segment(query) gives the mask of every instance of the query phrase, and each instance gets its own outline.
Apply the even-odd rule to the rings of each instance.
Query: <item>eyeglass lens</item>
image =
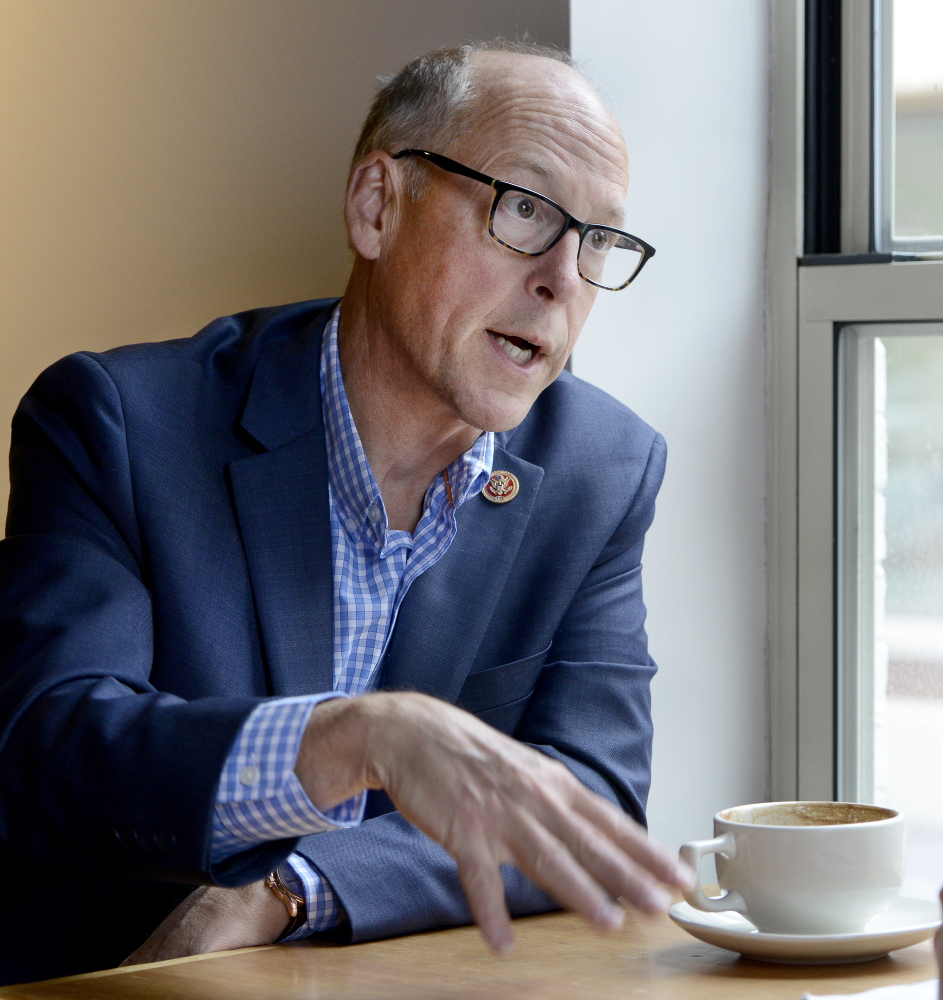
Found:
[[[501,194],[493,214],[492,233],[498,240],[519,251],[530,254],[539,253],[548,247],[560,233],[566,222],[565,217],[550,203],[521,191],[510,189]],[[609,289],[620,289],[631,279],[641,265],[644,257],[644,249],[623,235],[603,228],[586,231],[579,250],[578,265],[581,275],[593,282]]]

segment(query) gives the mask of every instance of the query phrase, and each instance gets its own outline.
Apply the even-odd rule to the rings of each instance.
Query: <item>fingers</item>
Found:
[[[672,887],[683,890],[690,888],[695,882],[695,873],[675,855],[649,839],[646,831],[608,801],[590,792],[573,779],[572,797],[569,804],[574,813],[584,818],[614,843],[623,852],[658,880]]]
[[[644,830],[615,806],[586,789],[566,770],[554,763],[534,785],[532,796],[519,799],[520,813],[529,812],[535,822],[545,827],[557,844],[549,853],[556,866],[567,872],[568,884],[582,902],[574,908],[586,914],[586,907],[601,892],[607,899],[618,898],[652,915],[664,913],[670,904],[670,897],[658,883],[684,889],[692,883],[693,873],[674,855],[648,840]],[[547,841],[537,837],[532,824],[522,823],[526,830],[516,848],[524,854],[514,856],[519,861],[538,839],[542,849]],[[542,882],[564,905],[573,905],[562,899],[556,886]],[[587,895],[587,879],[597,889],[595,897]],[[575,874],[569,862],[579,867],[582,877]],[[560,858],[560,851],[567,853],[569,860]]]
[[[579,913],[603,930],[614,930],[622,925],[624,913],[613,901],[610,895],[577,860],[567,846],[531,815],[524,812],[519,815],[519,828],[514,837],[512,848],[515,863],[535,882],[553,895],[562,906]]]
[[[579,814],[563,813],[555,818],[553,833],[569,851],[577,863],[613,898],[619,898],[645,912],[654,915],[664,913],[670,904],[670,897],[661,887],[652,873],[634,860],[615,842]]]
[[[612,804],[585,788],[563,765],[491,729],[457,709],[415,694],[372,696],[396,724],[373,726],[374,740],[381,750],[370,757],[385,760],[382,782],[403,816],[455,856],[471,912],[492,948],[506,952],[513,942],[499,865],[509,859],[566,907],[577,911],[602,928],[618,927],[624,915],[612,900],[621,898],[648,913],[663,913],[671,901],[658,883],[684,889],[693,884],[693,873],[673,855],[647,840],[646,832]]]
[[[504,886],[497,859],[486,849],[473,849],[457,858],[458,873],[474,920],[491,948],[499,954],[507,954],[514,948],[514,937],[504,897]]]

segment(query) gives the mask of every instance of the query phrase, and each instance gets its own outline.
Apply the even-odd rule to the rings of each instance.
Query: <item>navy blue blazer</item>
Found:
[[[371,794],[366,822],[356,829],[267,844],[213,868],[208,860],[217,777],[240,726],[259,700],[332,688],[332,568],[326,460],[318,373],[322,333],[334,301],[321,300],[219,319],[193,338],[69,356],[41,374],[14,417],[8,533],[0,550],[0,978],[8,983],[114,965],[136,947],[194,884],[236,885],[260,878],[296,849],[327,876],[350,918],[349,939],[356,941],[470,921],[453,863],[441,849],[400,818],[383,793]],[[650,771],[650,676],[641,587],[641,553],[664,468],[662,438],[611,397],[565,373],[542,394],[520,427],[497,436],[494,465],[519,477],[520,495],[504,506],[473,496],[457,511],[458,535],[444,558],[415,582],[403,602],[382,668],[382,688],[418,690],[456,704],[565,763],[584,783],[643,821]],[[515,915],[549,909],[553,902],[516,871],[506,872],[507,898]]]

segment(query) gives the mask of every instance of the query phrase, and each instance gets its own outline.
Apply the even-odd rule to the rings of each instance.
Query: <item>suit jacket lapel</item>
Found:
[[[329,517],[328,474],[319,377],[322,334],[334,303],[330,303],[305,332],[271,346],[258,361],[241,424],[267,451],[232,463],[229,467],[235,506],[246,554],[273,694],[285,696],[333,689],[333,567]],[[493,468],[513,472],[520,481],[520,494],[508,504],[493,504],[480,495],[469,498],[457,511],[458,533],[445,557],[413,583],[402,604],[384,663],[384,687],[418,690],[454,702],[472,664],[526,530],[544,471],[496,445]]]
[[[268,451],[230,463],[230,472],[236,511],[243,540],[273,693],[286,696],[333,689],[333,569],[329,518],[328,471],[320,392],[320,350],[323,331],[331,311],[329,307],[307,330],[285,342],[273,344],[258,361],[241,424]]]
[[[413,583],[402,603],[386,657],[382,683],[385,688],[415,690],[454,702],[473,662],[528,525],[544,470],[496,446],[493,469],[513,472],[521,482],[518,497],[505,504],[495,504],[478,495],[469,498],[457,511],[458,532],[447,554]]]

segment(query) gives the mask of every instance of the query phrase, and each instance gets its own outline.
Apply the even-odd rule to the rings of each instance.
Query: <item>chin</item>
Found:
[[[485,431],[498,433],[516,428],[525,418],[533,405],[534,400],[508,402],[506,399],[497,404],[493,401],[481,400],[475,405],[465,408],[462,414],[464,420],[473,426]]]

